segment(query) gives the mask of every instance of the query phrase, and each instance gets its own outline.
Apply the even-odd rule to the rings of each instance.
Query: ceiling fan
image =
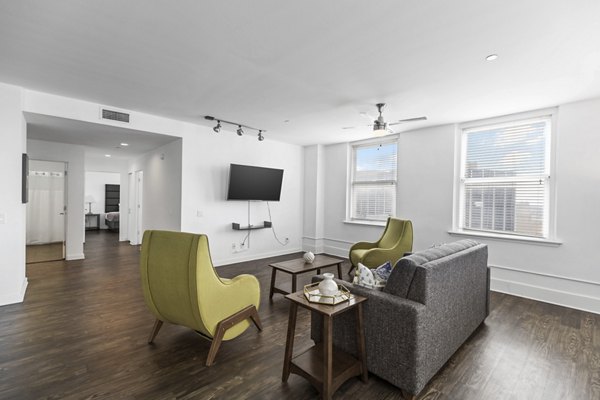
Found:
[[[385,135],[389,133],[394,133],[392,129],[388,127],[408,122],[427,120],[427,117],[424,116],[399,120],[395,122],[390,123],[386,123],[382,115],[382,111],[385,106],[385,103],[378,103],[376,105],[379,115],[376,119],[375,118],[372,124],[366,126],[373,127],[373,131],[375,135],[380,136]],[[353,129],[356,127],[352,126],[353,127],[344,127],[341,129]]]

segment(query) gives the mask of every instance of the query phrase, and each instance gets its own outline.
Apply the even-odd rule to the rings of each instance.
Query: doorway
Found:
[[[143,171],[139,170],[134,173],[129,173],[129,217],[129,232],[130,244],[135,245],[141,244],[143,235]]]
[[[65,259],[66,224],[67,216],[66,194],[67,180],[67,164],[63,162],[57,162],[37,160],[31,160],[29,164],[29,200],[26,207],[26,263],[33,263],[60,260]]]

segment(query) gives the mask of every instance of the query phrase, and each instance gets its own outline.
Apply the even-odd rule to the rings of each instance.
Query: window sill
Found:
[[[452,230],[447,233],[453,235],[463,236],[478,237],[490,239],[494,239],[504,241],[525,243],[528,244],[533,244],[556,247],[562,245],[562,242],[554,240],[534,238],[525,237],[521,237],[485,232],[465,231],[461,230]]]
[[[386,221],[378,221],[358,220],[344,220],[343,223],[348,224],[363,225],[370,226],[374,226],[385,227],[386,225]]]

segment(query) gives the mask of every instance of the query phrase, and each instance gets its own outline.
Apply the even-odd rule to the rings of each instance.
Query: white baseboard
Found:
[[[302,247],[303,251],[309,251],[315,254],[320,254],[325,252],[324,238],[302,237]]]
[[[562,277],[531,272],[496,266],[491,266],[491,290],[567,307],[600,314],[600,285],[594,282],[589,282]]]
[[[284,248],[280,250],[260,253],[247,254],[247,252],[237,254],[231,257],[213,260],[213,266],[218,267],[230,264],[248,261],[271,257],[275,256],[284,255],[292,253],[301,252],[303,249],[296,247],[292,248]]]
[[[23,302],[26,291],[28,284],[28,279],[25,277],[23,280],[21,287],[17,292],[6,294],[0,294],[0,306],[11,304],[19,303]]]
[[[334,255],[340,257],[348,258],[350,247],[355,243],[342,240],[334,239],[324,239],[325,246],[324,247],[324,252],[328,254]]]
[[[80,254],[67,254],[65,258],[67,261],[76,260],[85,259],[85,255],[82,253],[78,253]]]

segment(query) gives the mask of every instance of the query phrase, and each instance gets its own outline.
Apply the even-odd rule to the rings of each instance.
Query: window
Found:
[[[384,221],[390,216],[395,215],[396,202],[397,158],[397,139],[392,141],[363,143],[352,146],[352,160],[350,184],[349,219],[363,221]]]
[[[508,123],[463,129],[461,139],[460,182],[458,220],[458,228],[465,231],[479,231],[525,237],[547,239],[549,235],[550,161],[551,115],[532,119],[513,121]]]

